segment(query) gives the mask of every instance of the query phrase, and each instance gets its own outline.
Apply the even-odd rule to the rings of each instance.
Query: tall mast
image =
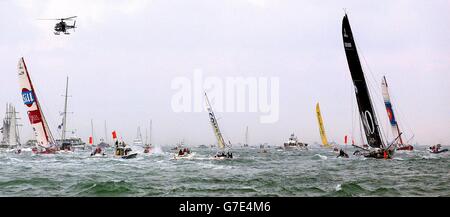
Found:
[[[18,124],[17,120],[21,119],[17,117],[18,112],[16,112],[15,107],[13,107],[14,111],[15,128],[16,136],[16,141],[18,145],[21,145],[20,136],[19,126],[23,126],[20,124]]]
[[[104,126],[105,140],[106,143],[109,144],[107,133],[107,128],[106,119],[104,122]]]
[[[347,14],[343,17],[342,26],[342,30],[343,42],[350,72],[352,78],[359,111],[364,130],[368,145],[374,148],[383,148],[384,144],[381,135],[378,122],[371,99],[371,97],[367,85],[364,73],[362,69],[353,35],[348,18]]]
[[[140,126],[138,126],[137,130],[137,134],[136,138],[141,142],[142,142],[142,137],[140,129]]]
[[[245,144],[248,145],[248,126],[246,126],[245,140]]]
[[[92,145],[96,144],[95,143],[94,140],[95,142],[94,138],[94,134],[93,123],[93,119],[91,119],[91,131],[92,141]]]
[[[6,107],[5,118],[3,120],[3,125],[2,130],[3,136],[2,141],[9,143],[10,138],[9,140],[10,132],[9,134],[10,126],[10,122],[9,105],[7,102]]]
[[[64,94],[65,100],[64,107],[63,118],[63,122],[62,137],[62,141],[63,143],[66,138],[66,131],[67,115],[67,110],[68,94],[68,79],[69,81],[68,75],[66,79],[66,83],[65,96]]]
[[[9,146],[13,145],[13,141],[11,129],[12,129],[12,119],[11,106],[8,102],[6,105],[6,110],[5,117],[3,123],[3,141],[7,143]]]
[[[150,127],[149,132],[150,130],[149,140],[149,144],[152,144],[152,120],[150,120]]]
[[[145,138],[144,145],[148,145],[148,129],[146,126],[145,131]]]
[[[17,119],[15,108],[12,104],[9,104],[10,120],[10,127],[9,131],[10,135],[9,140],[10,138],[10,147],[11,145],[13,146],[20,145],[20,141],[18,132],[18,128]]]

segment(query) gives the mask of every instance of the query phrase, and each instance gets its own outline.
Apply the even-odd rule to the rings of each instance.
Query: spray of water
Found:
[[[153,154],[160,155],[164,154],[164,153],[160,146],[159,145],[155,145],[153,150]]]

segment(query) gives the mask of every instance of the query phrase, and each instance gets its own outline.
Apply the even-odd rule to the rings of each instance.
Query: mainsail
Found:
[[[349,22],[348,18],[346,13],[343,19],[342,24],[342,29],[343,41],[346,55],[349,67],[355,90],[356,97],[360,115],[368,145],[375,148],[379,148],[384,147],[383,141],[381,136],[377,119],[374,111],[366,81],[364,75],[359,58],[356,46]]]
[[[207,95],[205,91],[206,102],[207,104],[207,109],[209,114],[210,122],[217,140],[218,142],[218,147],[223,150],[225,147],[225,143],[222,135],[220,131],[218,123],[214,113]]]
[[[316,113],[318,121],[320,133],[321,138],[323,146],[327,147],[331,147],[332,146],[328,143],[327,138],[325,131],[321,114],[319,104],[318,102],[316,105]]]
[[[401,136],[399,127],[395,118],[394,113],[392,106],[388,89],[388,85],[385,76],[383,76],[383,79],[381,84],[382,86],[382,93],[386,109],[387,113],[391,126],[394,138],[399,138],[400,144],[403,145],[403,141]]]
[[[23,56],[19,61],[18,66],[18,75],[20,87],[21,92],[23,101],[27,108],[27,113],[32,127],[38,144],[39,146],[48,147],[52,144],[55,144],[53,137],[50,131],[47,123],[43,114],[34,88],[33,87]]]

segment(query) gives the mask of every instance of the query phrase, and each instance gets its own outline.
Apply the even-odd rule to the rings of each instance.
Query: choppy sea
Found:
[[[262,153],[259,147],[233,148],[234,160],[214,160],[210,157],[215,154],[215,150],[210,148],[192,148],[194,154],[190,159],[173,160],[174,152],[168,147],[164,147],[155,153],[143,154],[140,150],[136,159],[120,159],[112,157],[113,150],[108,150],[109,157],[90,157],[90,150],[77,150],[73,152],[43,155],[36,155],[27,150],[19,154],[4,151],[0,151],[0,196],[86,196],[90,197],[107,196],[153,196],[157,197],[178,196],[273,196],[281,197],[290,196],[422,196],[450,196],[450,152],[439,154],[429,154],[424,147],[417,150],[405,152],[397,152],[394,159],[386,160],[368,159],[351,155],[355,149],[348,148],[349,159],[338,158],[332,150],[320,148],[312,148],[307,151],[290,151],[268,148],[266,153]]]

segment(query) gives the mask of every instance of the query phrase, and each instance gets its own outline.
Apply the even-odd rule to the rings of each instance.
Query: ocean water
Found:
[[[366,159],[350,155],[355,149],[348,148],[349,159],[336,158],[336,154],[327,149],[313,148],[307,151],[286,151],[270,148],[267,153],[260,153],[260,149],[251,147],[233,149],[235,160],[212,160],[211,156],[216,152],[212,148],[191,148],[195,154],[191,159],[173,160],[173,152],[166,148],[157,154],[146,155],[141,152],[135,159],[119,159],[112,157],[112,150],[108,151],[109,157],[101,158],[89,157],[90,150],[77,150],[72,153],[62,153],[51,155],[35,155],[30,152],[18,153],[0,151],[0,196],[86,196],[90,197],[107,196],[153,196],[157,197],[178,196],[309,196],[450,196],[450,152],[434,155],[426,152],[425,148],[408,152],[397,152],[394,159],[386,160]]]

